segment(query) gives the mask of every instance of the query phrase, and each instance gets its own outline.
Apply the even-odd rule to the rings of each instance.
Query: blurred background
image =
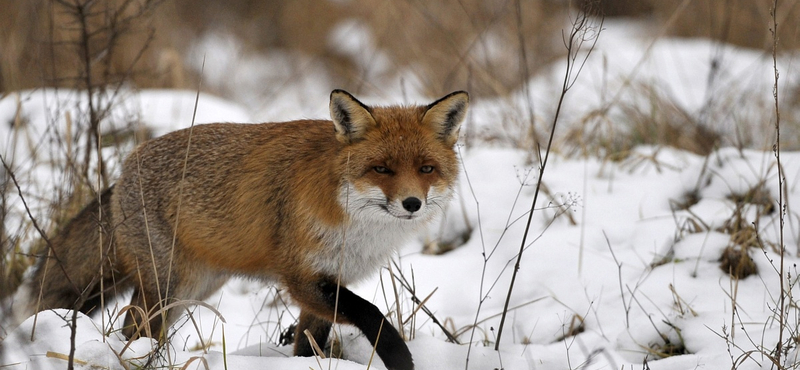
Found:
[[[136,88],[196,88],[204,57],[207,74],[203,80],[203,90],[249,105],[268,98],[283,85],[312,77],[320,88],[344,87],[357,94],[379,94],[386,89],[403,89],[406,83],[411,89],[432,96],[458,89],[469,89],[474,97],[505,96],[565,53],[561,32],[569,27],[568,12],[589,5],[609,20],[624,20],[644,24],[653,37],[704,38],[771,53],[771,0],[453,0],[435,1],[413,0],[326,0],[5,0],[0,18],[0,91],[7,92],[44,87],[84,88],[88,85],[126,84]],[[779,50],[787,51],[797,49],[800,10],[796,1],[781,1],[779,5]],[[258,71],[257,66],[270,65],[270,71]]]

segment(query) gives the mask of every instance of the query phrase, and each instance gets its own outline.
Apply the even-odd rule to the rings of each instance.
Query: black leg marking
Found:
[[[414,366],[411,354],[399,333],[389,322],[376,306],[365,300],[344,287],[339,287],[338,314],[357,327],[363,332],[372,345],[376,347],[376,351],[389,370],[413,370]],[[328,282],[318,284],[326,302],[332,311],[336,302],[337,284]]]

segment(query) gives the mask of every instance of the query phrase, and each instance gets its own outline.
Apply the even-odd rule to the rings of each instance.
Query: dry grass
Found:
[[[331,31],[345,20],[358,20],[372,31],[375,47],[387,54],[393,65],[384,75],[410,68],[418,75],[428,93],[435,95],[467,87],[474,96],[502,96],[519,88],[523,81],[563,54],[560,35],[568,3],[543,0],[519,0],[519,22],[517,18],[517,1],[449,0],[433,2],[419,0],[339,2],[306,0],[286,1],[204,1],[177,0],[160,2],[155,10],[125,26],[131,30],[116,42],[116,47],[96,73],[123,74],[132,64],[135,71],[149,71],[131,76],[129,82],[138,87],[191,87],[196,79],[182,58],[193,41],[207,32],[225,31],[239,36],[247,48],[256,51],[290,50],[311,56],[327,68],[335,84],[350,86],[353,92],[381,85],[380,77],[369,74],[365,66],[350,55],[344,54],[330,42]],[[5,92],[44,86],[76,87],[70,82],[79,66],[70,49],[79,36],[64,7],[55,0],[31,0],[11,3],[0,16],[0,48],[5,56],[0,63],[0,90]],[[767,23],[769,16],[769,0],[688,1],[656,0],[605,0],[599,4],[607,15],[649,17],[657,30],[673,17],[666,34],[684,37],[705,37],[747,47],[768,49],[771,45]],[[791,20],[800,16],[797,0],[781,4],[779,35],[781,50],[793,50],[800,46],[800,26]],[[107,21],[110,12],[130,13],[137,10],[130,0],[102,0],[91,22],[96,27]],[[152,30],[156,31],[152,41],[142,36]],[[149,47],[140,55],[133,51],[141,50],[149,42]],[[527,55],[522,58],[521,42]],[[98,49],[95,56],[105,58]]]
[[[758,272],[757,266],[749,254],[749,249],[745,247],[735,246],[732,245],[725,248],[720,258],[720,269],[724,272],[729,274],[732,278],[739,279],[743,279],[749,276],[757,274]]]
[[[694,114],[685,110],[669,96],[659,92],[656,88],[639,84],[628,87],[637,98],[632,101],[622,101],[610,106],[587,114],[576,124],[569,128],[561,139],[560,149],[574,155],[585,155],[614,160],[626,159],[635,147],[645,145],[677,148],[701,155],[708,155],[722,143],[722,135],[709,128]]]
[[[691,38],[707,38],[749,48],[753,48],[772,52],[773,40],[768,26],[772,21],[770,12],[773,0],[605,0],[600,5],[607,16],[646,17],[651,18],[656,27],[666,24],[668,19],[675,17],[667,30],[667,35]],[[783,51],[800,49],[800,23],[793,21],[800,17],[800,3],[791,0],[780,2],[778,9],[778,29],[779,49]]]
[[[366,81],[364,67],[329,42],[332,29],[345,20],[357,19],[371,29],[376,46],[388,53],[393,65],[392,72],[412,67],[434,94],[468,86],[474,95],[506,94],[519,84],[521,71],[533,72],[560,53],[556,36],[562,25],[556,14],[564,10],[563,6],[544,0],[521,0],[520,7],[523,15],[521,24],[516,23],[516,9],[514,1],[490,2],[475,0],[429,2],[414,0],[395,2],[372,0],[357,2],[326,2],[309,0],[256,2],[244,0],[234,0],[225,2],[177,0],[158,4],[157,9],[126,26],[132,30],[117,42],[117,51],[108,54],[104,69],[96,73],[123,73],[129,65],[149,73],[131,76],[130,82],[139,87],[190,87],[195,77],[185,71],[181,57],[195,39],[207,31],[224,31],[239,36],[247,48],[267,52],[280,49],[297,51],[321,60],[337,83],[357,87],[368,87],[380,81]],[[5,53],[0,70],[0,90],[9,91],[45,86],[76,87],[69,83],[80,66],[71,49],[79,38],[67,9],[55,0],[33,0],[11,3],[11,10],[0,15],[0,46]],[[133,12],[137,9],[127,0],[103,0],[90,21],[94,29],[106,24],[111,12]],[[534,57],[529,58],[527,68],[519,67],[519,42],[521,38]],[[154,40],[140,37],[151,30],[156,30]],[[149,47],[141,56],[127,51],[140,50],[149,42]],[[105,58],[102,50],[94,50],[94,57]]]
[[[10,3],[0,17],[0,48],[4,53],[0,67],[0,90],[6,92],[39,87],[54,86],[85,88],[83,61],[75,55],[84,54],[83,45],[88,45],[86,52],[93,63],[91,78],[98,81],[117,82],[130,81],[142,86],[164,86],[166,71],[149,73],[158,69],[159,56],[171,47],[164,38],[151,41],[148,35],[156,30],[153,12],[157,2],[133,2],[129,0],[105,0],[86,8],[86,28],[91,31],[88,43],[83,43],[81,31],[83,25],[76,21],[75,9],[55,0],[34,0]],[[74,2],[83,5],[90,2]],[[146,47],[152,43],[156,44],[151,48]]]
[[[773,40],[770,32],[772,0],[701,0],[688,2],[685,10],[679,14],[675,22],[669,29],[670,34],[682,37],[704,37],[737,45],[772,52]],[[797,50],[800,46],[800,25],[795,21],[800,15],[800,3],[791,0],[781,2],[777,10],[779,25],[778,29],[779,51]],[[680,5],[681,1],[667,1],[649,0],[658,18],[663,19],[668,18]]]

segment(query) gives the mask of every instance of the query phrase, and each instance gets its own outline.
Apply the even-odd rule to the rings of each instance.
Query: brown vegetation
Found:
[[[81,35],[73,13],[75,8],[84,7],[90,14],[88,28],[94,31],[89,50],[97,77],[132,75],[129,80],[139,87],[187,87],[195,85],[193,76],[185,71],[183,56],[193,41],[207,32],[224,31],[240,37],[246,48],[265,52],[278,49],[297,51],[322,61],[337,83],[355,90],[378,82],[367,80],[362,66],[331,44],[329,37],[332,29],[345,20],[359,20],[371,30],[377,48],[387,53],[394,66],[391,71],[413,68],[431,94],[439,94],[459,88],[469,88],[474,95],[503,95],[516,88],[524,79],[563,53],[560,35],[567,3],[548,0],[492,1],[476,0],[451,0],[432,2],[417,0],[390,2],[376,0],[354,1],[272,0],[191,1],[183,0],[134,2],[129,0],[32,0],[11,2],[0,16],[0,50],[4,51],[0,69],[0,92],[47,86],[82,87],[75,73],[83,62],[74,56]],[[607,16],[630,16],[650,18],[672,35],[684,37],[707,37],[747,47],[767,49],[771,47],[768,25],[769,0],[687,1],[655,0],[606,0],[599,3]],[[798,18],[800,11],[797,2],[787,2],[779,12],[785,22],[779,23],[779,39],[783,50],[797,48],[799,24],[787,20]],[[521,52],[520,43],[525,46],[525,57]],[[121,20],[136,14],[125,23]]]
[[[239,36],[247,48],[257,50],[290,49],[321,59],[338,82],[356,86],[372,83],[362,80],[362,71],[347,55],[343,55],[329,40],[330,31],[343,20],[360,20],[371,29],[377,48],[387,51],[397,70],[412,66],[432,90],[448,91],[466,86],[469,78],[472,92],[487,94],[505,94],[520,81],[519,40],[523,40],[530,54],[527,70],[528,74],[555,56],[559,45],[553,35],[562,25],[554,15],[562,6],[540,0],[523,0],[518,3],[522,16],[517,22],[517,1],[479,1],[481,0],[429,2],[419,1],[389,2],[374,0],[356,2],[298,1],[256,1],[242,0],[201,2],[185,0],[146,2],[153,7],[130,22],[113,45],[118,51],[111,53],[106,42],[117,16],[141,10],[139,4],[126,0],[85,1],[34,0],[11,3],[11,9],[0,16],[0,44],[5,55],[0,71],[0,81],[2,92],[45,86],[82,87],[73,81],[80,62],[74,55],[81,36],[73,16],[73,7],[83,6],[91,13],[89,28],[96,31],[89,53],[106,67],[96,72],[110,74],[127,72],[132,64],[137,72],[130,80],[138,87],[179,87],[188,85],[180,58],[194,39],[206,32],[223,30]],[[498,53],[485,51],[491,48],[500,48]]]

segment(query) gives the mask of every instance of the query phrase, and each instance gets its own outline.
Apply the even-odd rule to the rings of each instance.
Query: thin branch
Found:
[[[423,303],[428,299],[421,300],[417,297],[412,287],[402,273],[398,275],[390,270],[391,277],[397,280],[405,290],[411,294],[412,301],[418,305],[418,310],[421,309],[425,314],[431,318],[432,322],[438,326],[448,339],[449,342],[457,344],[461,344],[455,336],[447,330],[429,309]],[[393,264],[400,270],[395,261],[392,261]]]
[[[589,14],[593,4],[589,3],[586,8],[582,9],[573,23],[573,27],[569,37],[565,39],[568,55],[566,59],[566,69],[561,92],[552,124],[544,157],[541,162],[536,188],[525,230],[517,257],[508,291],[504,305],[503,314],[499,325],[495,350],[499,350],[503,330],[517,274],[520,268],[522,255],[526,247],[526,243],[535,208],[542,185],[543,177],[549,157],[560,113],[566,94],[577,78],[585,61],[591,53],[602,30],[603,17],[600,15],[600,23],[592,37],[593,41],[579,69],[575,71],[575,60],[582,46],[590,26],[588,18],[594,14]]]
[[[53,257],[60,262],[62,260],[57,256],[56,252],[52,247],[52,243],[38,223],[36,219],[32,214],[25,198],[22,192],[22,190],[13,172],[3,157],[0,155],[0,161],[5,169],[6,172],[13,182],[27,214],[32,223],[34,228],[39,234],[45,242],[49,250],[53,253]],[[80,293],[80,291],[77,287],[71,280],[65,270],[63,264],[59,263],[58,265],[60,266],[68,282],[72,285],[76,292]]]
[[[778,36],[777,27],[778,27],[777,18],[778,0],[774,0],[771,12],[772,22],[771,29],[773,44],[772,54],[774,77],[773,94],[776,119],[775,125],[776,139],[774,147],[774,153],[776,158],[777,164],[779,191],[778,207],[779,215],[779,232],[780,264],[779,269],[780,289],[778,314],[779,328],[778,339],[775,351],[775,359],[774,363],[781,369],[781,358],[783,350],[783,337],[786,324],[785,319],[787,309],[785,302],[787,295],[784,276],[785,272],[784,260],[785,256],[784,231],[785,218],[784,197],[784,179],[783,168],[781,164],[780,147],[780,120],[779,97],[779,73],[777,65]]]

